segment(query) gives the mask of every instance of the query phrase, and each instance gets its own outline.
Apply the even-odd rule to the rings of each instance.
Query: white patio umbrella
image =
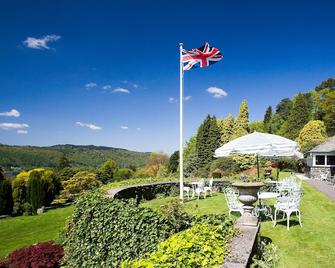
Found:
[[[259,176],[259,169],[258,156],[273,157],[288,157],[303,158],[303,154],[299,151],[299,147],[296,142],[286,138],[276,135],[265,133],[260,133],[255,131],[255,132],[235,139],[225,144],[221,147],[215,150],[214,157],[222,157],[231,155],[236,154],[252,154],[256,155],[257,159],[257,164],[258,178]]]

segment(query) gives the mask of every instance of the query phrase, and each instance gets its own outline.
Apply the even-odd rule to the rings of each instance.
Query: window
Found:
[[[335,165],[335,155],[328,155],[327,158],[327,165]]]
[[[316,155],[315,158],[315,164],[318,165],[325,165],[325,155]]]

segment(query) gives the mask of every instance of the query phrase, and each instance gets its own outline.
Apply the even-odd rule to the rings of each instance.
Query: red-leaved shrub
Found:
[[[19,249],[9,254],[9,256],[4,261],[0,262],[0,268],[55,268],[60,267],[60,263],[63,256],[63,250],[62,246],[54,244],[51,240],[48,242],[40,243],[24,248]]]

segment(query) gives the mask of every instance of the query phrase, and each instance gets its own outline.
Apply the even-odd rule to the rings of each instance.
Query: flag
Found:
[[[189,70],[195,68],[199,68],[206,67],[215,63],[221,60],[223,57],[221,53],[217,48],[213,47],[211,47],[206,41],[205,45],[199,48],[188,50],[183,49],[182,54],[183,69],[184,71]]]

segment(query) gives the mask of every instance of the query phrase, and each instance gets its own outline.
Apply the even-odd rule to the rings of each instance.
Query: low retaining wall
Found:
[[[138,200],[138,201],[143,200],[151,200],[156,198],[157,194],[161,194],[167,196],[174,192],[179,193],[179,182],[157,182],[155,183],[150,183],[138,185],[128,186],[107,190],[107,196],[112,198],[125,199],[134,198]],[[213,183],[213,190],[221,192],[227,187],[231,185],[230,181],[214,180]]]

